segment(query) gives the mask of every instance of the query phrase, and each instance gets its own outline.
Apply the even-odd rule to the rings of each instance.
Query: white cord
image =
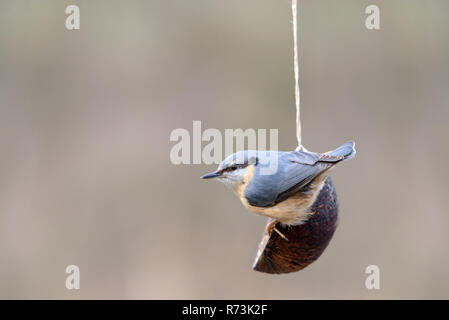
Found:
[[[297,0],[292,0],[292,4],[293,26],[294,50],[294,68],[295,90],[295,94],[296,114],[297,136],[298,146],[297,150],[302,149],[301,132],[300,109],[300,100],[299,77],[298,46],[297,23]]]

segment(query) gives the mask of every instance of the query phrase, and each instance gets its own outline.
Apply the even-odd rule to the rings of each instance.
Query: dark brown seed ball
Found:
[[[284,227],[278,222],[275,227],[288,238],[288,241],[284,239],[275,232],[272,232],[270,236],[265,235],[260,244],[253,266],[254,270],[267,273],[276,274],[294,272],[304,268],[319,258],[329,243],[337,227],[338,209],[338,203],[335,189],[330,177],[326,177],[325,183],[311,209],[313,213],[304,224],[296,226],[288,226]]]

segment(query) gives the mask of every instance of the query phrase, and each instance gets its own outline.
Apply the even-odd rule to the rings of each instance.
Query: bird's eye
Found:
[[[233,171],[239,168],[238,167],[237,165],[233,165],[228,167],[224,170],[227,171]]]

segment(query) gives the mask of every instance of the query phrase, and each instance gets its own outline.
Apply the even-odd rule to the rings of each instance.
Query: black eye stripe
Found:
[[[237,170],[237,169],[246,167],[249,164],[235,164],[231,166],[226,168],[225,171],[232,171]]]
[[[247,167],[250,164],[248,163],[242,163],[240,164],[234,164],[220,170],[218,173],[228,172],[243,168]],[[256,160],[256,165],[257,163],[257,158]]]

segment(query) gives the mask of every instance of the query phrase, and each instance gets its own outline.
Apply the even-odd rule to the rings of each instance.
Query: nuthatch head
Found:
[[[274,224],[278,221],[286,225],[298,225],[306,221],[310,214],[308,210],[315,200],[331,168],[338,163],[351,158],[355,156],[354,142],[347,142],[336,149],[325,153],[315,153],[304,150],[287,152],[246,150],[235,153],[229,156],[221,162],[216,171],[202,176],[203,179],[215,178],[230,187],[249,211],[274,219]]]

